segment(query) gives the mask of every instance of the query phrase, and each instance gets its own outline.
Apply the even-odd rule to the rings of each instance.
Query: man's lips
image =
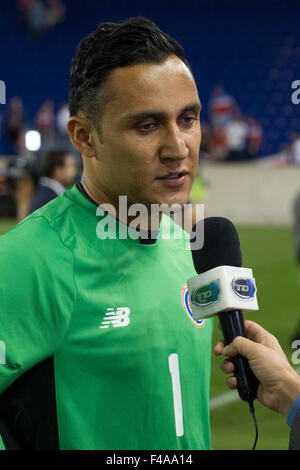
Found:
[[[180,172],[171,172],[161,177],[157,177],[156,179],[169,186],[178,186],[183,184],[185,180],[188,173],[187,171],[182,171]]]
[[[172,180],[179,179],[188,174],[188,172],[186,171],[181,171],[179,172],[170,172],[164,176],[158,177],[155,179],[162,180]]]

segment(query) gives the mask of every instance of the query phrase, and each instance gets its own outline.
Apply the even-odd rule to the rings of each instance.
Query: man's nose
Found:
[[[178,126],[174,124],[167,127],[164,132],[162,136],[161,148],[160,153],[160,157],[163,159],[177,160],[186,158],[188,156],[189,152],[185,139],[185,135]]]

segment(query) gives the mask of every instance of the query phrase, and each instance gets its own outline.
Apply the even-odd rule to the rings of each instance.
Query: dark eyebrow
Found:
[[[154,110],[152,111],[143,112],[133,115],[126,116],[125,115],[124,120],[129,121],[137,121],[149,118],[155,118],[160,119],[165,117],[165,113],[164,113],[160,111]],[[185,113],[183,112],[193,111],[196,113],[201,111],[201,102],[195,102],[183,108],[180,112],[180,114]]]
[[[196,113],[201,111],[202,107],[201,102],[196,102],[186,107],[182,110],[182,113],[189,111],[194,111]]]

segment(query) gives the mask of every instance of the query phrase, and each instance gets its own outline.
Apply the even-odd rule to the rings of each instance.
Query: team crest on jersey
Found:
[[[205,319],[203,320],[194,320],[192,315],[192,311],[189,297],[187,284],[184,284],[181,291],[181,298],[183,307],[187,314],[189,318],[195,326],[202,328],[205,324]]]

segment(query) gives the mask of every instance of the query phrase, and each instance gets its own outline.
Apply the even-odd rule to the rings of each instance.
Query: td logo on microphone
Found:
[[[232,288],[234,293],[239,297],[246,300],[246,299],[250,299],[254,297],[255,291],[255,286],[253,281],[250,277],[249,279],[243,278],[237,278],[232,280]]]
[[[224,311],[236,310],[253,311],[258,310],[256,283],[251,270],[252,269],[232,266],[222,265],[197,275],[187,280],[193,319],[198,320],[211,317]]]
[[[192,303],[200,307],[205,307],[211,304],[217,300],[218,299],[219,291],[219,285],[217,280],[216,280],[207,285],[194,290],[192,293],[191,298]]]

